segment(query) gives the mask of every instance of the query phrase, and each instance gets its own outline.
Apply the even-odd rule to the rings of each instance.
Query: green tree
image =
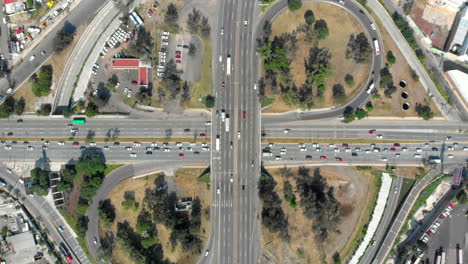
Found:
[[[164,17],[164,23],[165,23],[168,30],[172,32],[176,32],[178,29],[178,23],[177,25],[178,17],[178,11],[176,6],[172,3],[170,3],[167,8]]]
[[[27,7],[27,8],[31,8],[35,5],[34,4],[33,0],[28,0],[26,1]]]
[[[32,90],[33,94],[37,97],[45,96],[46,95],[50,92],[50,88],[52,81],[52,69],[51,65],[44,65],[46,66],[42,66],[38,74],[37,75],[33,75],[32,80]]]
[[[99,114],[99,109],[97,105],[90,101],[86,107],[85,111],[85,115],[88,117],[93,117]]]
[[[122,201],[122,203],[121,204],[124,209],[129,210],[136,211],[138,209],[138,205],[135,201],[131,200],[127,200],[129,199]]]
[[[315,17],[313,11],[309,9],[310,10],[307,10],[304,14],[304,18],[307,24],[310,26],[315,22]]]
[[[366,108],[368,112],[372,112],[374,109],[374,107],[371,101],[370,101],[366,104]]]
[[[368,112],[361,108],[360,108],[356,110],[356,117],[360,120],[367,117],[368,116]]]
[[[326,21],[321,19],[315,22],[314,28],[316,33],[317,39],[322,40],[328,37],[329,33],[329,32]]]
[[[345,83],[346,83],[348,87],[352,88],[355,84],[353,76],[350,74],[346,74],[345,79],[344,77]]]
[[[49,186],[50,188],[49,172],[46,171],[40,168],[34,168],[30,173],[31,177],[32,187],[33,194],[34,193],[38,195],[44,196],[48,194]]]
[[[428,104],[424,105],[417,103],[415,109],[419,117],[423,118],[425,120],[429,120],[433,118],[434,117],[434,113]]]
[[[460,204],[464,204],[468,203],[468,196],[466,191],[462,189],[463,190],[461,190],[457,193],[456,198]]]
[[[101,156],[95,153],[91,153],[87,152],[83,157],[82,156],[76,165],[75,166],[76,169],[78,173],[81,173],[90,176],[99,174],[103,174],[106,168],[106,165],[103,160]]]
[[[66,118],[70,118],[73,114],[73,110],[68,107],[65,107],[63,111],[63,116]]]
[[[52,109],[52,108],[51,104],[43,104],[40,109],[36,111],[37,116],[38,115],[45,116],[49,115]]]
[[[302,0],[288,0],[288,6],[291,11],[295,11],[301,8],[302,6]]]
[[[57,33],[53,41],[53,46],[55,51],[58,52],[62,51],[72,43],[74,36],[74,35],[65,31],[62,30],[58,32]]]
[[[208,108],[213,108],[215,103],[215,97],[211,95],[207,95],[205,99],[205,106]]]
[[[20,99],[20,100],[17,101],[15,107],[15,114],[18,115],[22,115],[24,111],[25,107],[25,100],[22,96]]]
[[[353,108],[351,107],[346,107],[343,114],[345,124],[353,121],[356,119],[356,115]]]
[[[390,65],[395,64],[396,62],[396,58],[393,54],[391,50],[387,52],[387,60]]]

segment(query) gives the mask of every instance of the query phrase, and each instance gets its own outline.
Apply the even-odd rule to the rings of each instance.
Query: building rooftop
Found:
[[[29,249],[35,249],[35,242],[32,234],[29,230],[28,232],[26,232],[11,236],[6,238],[13,252],[19,253],[24,250]]]

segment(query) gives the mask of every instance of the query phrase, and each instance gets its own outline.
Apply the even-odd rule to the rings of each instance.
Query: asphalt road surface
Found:
[[[43,197],[28,195],[26,193],[24,184],[20,181],[20,177],[12,173],[8,173],[4,166],[0,166],[0,177],[8,184],[14,187],[12,193],[16,194],[22,204],[26,207],[29,212],[41,225],[46,232],[50,239],[56,243],[57,247],[59,243],[64,243],[70,251],[73,259],[72,263],[86,264],[90,263],[75,237],[74,234],[70,233],[65,221],[55,208],[52,207]],[[58,231],[58,226],[63,226],[65,231],[61,232]]]
[[[37,57],[32,61],[26,59],[17,66],[12,69],[11,78],[11,86],[5,77],[0,80],[0,93],[5,93],[8,88],[12,87],[15,89],[19,87],[19,85],[26,81],[40,66],[52,56],[53,52],[53,41],[57,32],[61,30],[65,24],[70,24],[76,28],[77,28],[87,23],[89,19],[96,15],[100,8],[107,0],[95,0],[91,1],[83,1],[72,10],[74,11],[70,13],[53,29],[49,33],[30,53],[23,56],[26,58],[30,58],[33,54]],[[45,51],[47,55],[41,55],[41,51]]]

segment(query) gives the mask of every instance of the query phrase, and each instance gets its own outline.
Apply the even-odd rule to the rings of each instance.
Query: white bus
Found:
[[[380,53],[379,44],[377,39],[374,39],[375,53],[376,55],[380,55]]]
[[[231,58],[229,54],[227,57],[227,63],[226,61],[227,67],[226,73],[229,77],[231,74]]]
[[[132,14],[136,20],[137,20],[140,25],[143,25],[144,24],[143,21],[139,15],[139,14],[134,11],[133,10]]]
[[[220,137],[221,136],[217,135],[216,140],[216,151],[218,151],[219,153],[220,149]]]
[[[132,21],[137,28],[139,25],[140,25],[137,20],[136,20],[132,14],[130,14],[129,17]]]

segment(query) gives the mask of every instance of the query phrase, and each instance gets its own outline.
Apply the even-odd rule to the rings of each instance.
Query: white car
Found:
[[[275,160],[281,160],[282,159],[281,156],[275,156]]]
[[[335,147],[334,152],[340,152],[340,149],[336,148]]]
[[[137,155],[136,153],[131,153],[130,156],[134,158],[138,156]]]
[[[450,159],[454,158],[454,155],[450,154],[448,156],[449,160]]]
[[[29,61],[31,62],[35,60],[35,55],[31,55],[33,56],[30,56]]]
[[[158,144],[154,142],[152,142],[151,145],[153,147],[158,146]]]
[[[421,158],[421,154],[414,154],[414,158]]]
[[[131,151],[134,149],[130,146],[127,146],[126,149],[127,151]]]
[[[382,157],[381,160],[382,161],[386,162],[387,161],[389,160],[385,157]]]
[[[166,152],[170,152],[172,150],[169,148],[164,148],[164,150],[162,151]]]
[[[65,142],[64,141],[60,141],[59,140],[58,145],[63,146],[65,145]]]
[[[375,137],[378,139],[382,139],[383,137],[383,135],[381,134],[379,134]]]
[[[209,250],[206,250],[205,252],[205,256],[208,256],[209,252]]]
[[[90,141],[89,146],[96,146],[96,143],[95,142],[91,142]]]
[[[283,133],[284,131],[284,134],[288,134],[290,131],[290,129],[284,129]]]
[[[8,88],[6,92],[7,94],[11,94],[13,91],[13,89],[12,88]]]
[[[422,149],[421,148],[417,148],[416,151],[417,152],[422,152]]]
[[[376,30],[376,27],[374,23],[371,23],[370,25],[373,30]]]
[[[9,168],[6,169],[9,174],[13,173],[11,172],[13,171]]]
[[[179,147],[183,145],[182,144],[181,142],[177,142],[176,145],[177,146]]]
[[[305,146],[305,144],[301,143],[297,146],[299,146],[299,148],[304,148]]]
[[[217,194],[220,194],[220,188],[218,186],[217,190]]]
[[[211,125],[211,121],[206,121],[205,124],[206,126],[210,126]]]
[[[407,152],[409,150],[405,147],[403,147],[402,150],[403,152]]]
[[[239,130],[238,132],[238,139],[242,138],[241,137],[241,134]]]
[[[308,150],[304,147],[301,147],[300,150],[302,152],[304,152]]]
[[[6,145],[5,148],[7,150],[11,150],[12,149],[11,145]]]
[[[447,150],[452,151],[453,151],[454,148],[452,146],[448,146],[447,149]]]
[[[109,150],[110,149],[109,146],[104,146],[104,150]]]
[[[400,156],[400,153],[396,153],[395,156],[397,158],[401,157]]]
[[[134,142],[134,146],[138,147],[141,146],[141,143],[137,142]]]
[[[346,152],[351,152],[351,149],[350,148],[346,148],[345,151]]]

